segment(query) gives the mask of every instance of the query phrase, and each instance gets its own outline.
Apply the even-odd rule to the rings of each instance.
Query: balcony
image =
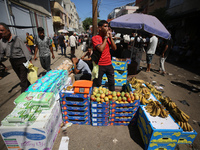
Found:
[[[50,5],[51,3],[51,8],[52,10],[61,11],[62,13],[66,13],[65,12],[62,6],[57,2],[51,2]]]
[[[53,21],[54,23],[58,23],[63,24],[63,23],[62,19],[58,16],[53,16]]]

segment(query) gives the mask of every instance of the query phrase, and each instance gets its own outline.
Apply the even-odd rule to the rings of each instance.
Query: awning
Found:
[[[28,1],[19,0],[20,3],[25,5],[33,9],[42,13],[46,15],[51,16],[51,13],[47,11],[44,7],[31,3],[27,2]]]

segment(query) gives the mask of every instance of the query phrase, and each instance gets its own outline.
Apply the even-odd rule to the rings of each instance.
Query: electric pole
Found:
[[[97,10],[98,12],[97,7],[98,0],[92,0],[92,2],[93,8],[92,6],[93,10],[93,21],[92,34],[94,37],[97,33]]]

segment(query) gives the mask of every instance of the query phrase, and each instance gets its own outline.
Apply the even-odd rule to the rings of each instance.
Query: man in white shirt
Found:
[[[149,44],[147,50],[146,58],[147,64],[147,68],[146,72],[150,72],[150,69],[153,56],[155,53],[158,41],[158,38],[154,35],[152,33],[152,36],[149,40]]]
[[[72,34],[69,38],[69,44],[71,48],[71,57],[75,55],[76,39],[75,34],[76,33]]]

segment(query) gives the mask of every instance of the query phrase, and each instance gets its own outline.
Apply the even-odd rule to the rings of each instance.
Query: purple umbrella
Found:
[[[151,33],[166,39],[170,39],[171,37],[170,33],[168,31],[162,23],[155,17],[150,15],[138,13],[132,13],[134,14],[130,14],[124,15],[112,20],[110,23],[111,27],[117,28],[119,32],[119,29],[130,29],[139,30],[143,30],[149,33]]]

